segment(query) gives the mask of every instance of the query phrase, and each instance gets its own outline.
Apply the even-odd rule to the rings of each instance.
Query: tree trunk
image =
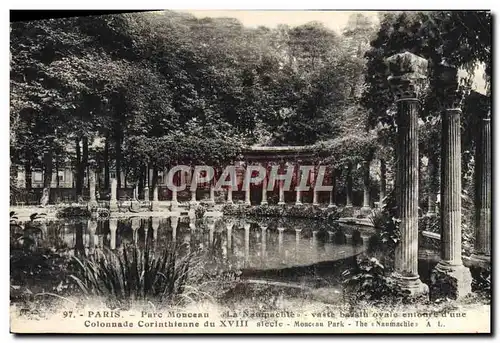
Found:
[[[157,167],[153,167],[153,170],[151,184],[151,189],[153,189],[157,186],[158,182],[158,169]]]
[[[81,199],[83,188],[83,179],[82,160],[80,142],[80,138],[77,138],[76,141],[76,171],[75,175],[76,179],[75,181],[76,197],[77,202],[80,197]]]
[[[116,164],[116,175],[118,189],[122,187],[121,172],[121,162],[122,158],[121,151],[121,134],[118,129],[116,132],[115,146]]]
[[[58,190],[60,186],[58,174],[59,170],[59,163],[58,156],[56,156],[55,159],[56,175],[56,187]]]
[[[26,161],[24,165],[25,179],[25,187],[28,191],[32,189],[32,174],[31,161]]]
[[[104,189],[109,189],[110,185],[110,177],[109,172],[110,174],[109,162],[110,158],[109,153],[109,133],[107,133],[106,136],[105,140],[104,155]]]
[[[43,159],[44,163],[44,173],[43,192],[42,197],[40,201],[40,206],[44,207],[49,203],[50,195],[50,191],[52,176],[52,152],[49,147],[49,151],[45,152],[44,155]]]

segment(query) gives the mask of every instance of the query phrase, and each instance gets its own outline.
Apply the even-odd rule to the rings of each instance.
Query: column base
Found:
[[[371,207],[367,206],[363,206],[360,210],[361,214],[363,215],[367,215],[371,214],[372,210]]]
[[[452,299],[459,299],[471,293],[472,276],[469,269],[462,265],[452,265],[445,261],[440,261],[431,273],[431,295],[433,299],[442,298],[446,297]]]
[[[249,201],[245,201],[244,205],[245,203],[245,206],[251,206],[251,202]]]
[[[351,208],[354,206],[351,204],[347,204],[346,203],[345,208]]]
[[[314,206],[318,206],[321,205],[317,202],[314,203],[313,201],[312,205]]]
[[[130,205],[130,209],[134,211],[139,211],[140,207],[140,204],[138,200],[132,200]]]
[[[331,203],[328,205],[328,208],[336,208],[337,206],[335,204]]]
[[[110,212],[117,212],[118,210],[118,204],[116,200],[111,200],[109,204],[109,208]]]
[[[98,204],[96,200],[89,200],[88,205],[87,203],[87,207],[89,210],[96,209],[98,206]]]
[[[403,290],[409,292],[409,297],[413,299],[420,298],[424,299],[428,299],[429,295],[429,286],[421,281],[418,276],[404,276],[398,273],[393,273],[392,277],[395,281],[401,288]]]
[[[263,206],[264,205],[268,205],[268,202],[266,201],[261,201],[260,205]]]
[[[436,212],[427,212],[426,215],[428,217],[435,217],[437,216]]]
[[[300,201],[296,201],[298,202],[295,202],[295,206],[300,206],[304,204]]]
[[[481,268],[486,269],[490,267],[491,267],[491,257],[492,256],[483,254],[473,253],[470,258],[470,263]]]
[[[278,205],[285,205],[285,202],[280,201],[279,203],[278,201]]]

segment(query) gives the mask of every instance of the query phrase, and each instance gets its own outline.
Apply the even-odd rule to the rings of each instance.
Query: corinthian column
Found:
[[[329,195],[329,203],[328,207],[335,207],[336,199],[335,200],[336,190],[336,169],[334,168],[332,168],[331,173],[331,177],[332,189]]]
[[[316,182],[318,178],[318,166],[314,166],[316,167],[311,171],[311,185],[314,181],[313,192],[313,205],[319,205],[318,198],[317,184]]]
[[[418,114],[420,110],[420,102],[418,98],[421,94],[427,78],[427,60],[408,52],[391,56],[387,60],[391,74],[388,79],[394,94],[397,107],[396,123],[398,128],[397,139],[397,199],[400,224],[401,238],[396,247],[395,256],[395,270],[394,277],[403,289],[409,291],[414,296],[428,294],[428,286],[420,281],[418,270],[418,168],[419,164],[418,141]]]
[[[250,179],[252,175],[251,174],[248,168],[249,164],[247,162],[246,167],[245,176],[244,180],[245,184],[245,204],[246,206],[250,206],[251,204],[251,200]]]
[[[461,244],[462,244],[461,225],[461,132],[460,118],[461,112],[460,105],[461,95],[457,91],[458,87],[457,68],[441,65],[439,69],[439,88],[444,99],[442,117],[441,152],[441,204],[440,208],[441,216],[441,258],[431,275],[431,295],[436,296],[446,296],[450,298],[460,298],[470,293],[472,279],[469,269],[462,265]]]
[[[386,191],[387,185],[386,187],[387,180],[386,176],[387,172],[387,167],[385,159],[380,159],[380,181],[379,206],[382,207],[383,203],[386,196]]]
[[[474,252],[470,259],[484,268],[489,266],[491,262],[491,121],[489,115],[481,120],[481,128],[479,138],[476,144],[476,174],[475,178],[476,184],[475,217],[475,243]]]
[[[89,178],[89,190],[90,196],[89,200],[88,205],[89,210],[95,209],[98,206],[96,198],[96,174],[94,169],[90,169]]]
[[[267,197],[267,177],[268,179],[267,172],[267,168],[266,170],[266,174],[262,182],[262,194],[261,205],[266,205],[268,204]]]
[[[297,164],[296,167],[296,200],[295,205],[302,205],[302,202],[301,191],[299,187],[301,176],[301,172],[299,164]]]
[[[110,212],[114,212],[118,211],[117,196],[117,182],[116,178],[112,178],[111,181],[111,188],[110,201],[109,206]]]
[[[348,162],[347,166],[346,185],[346,203],[345,207],[352,207],[352,162]]]
[[[371,161],[367,160],[363,162],[363,206],[361,210],[362,212],[366,214],[370,214],[371,210],[370,205],[370,162]]]
[[[151,205],[151,211],[158,211],[159,207],[159,199],[158,195],[159,187],[158,172],[156,168],[154,169],[153,170],[153,178],[152,176],[153,182],[153,199]]]

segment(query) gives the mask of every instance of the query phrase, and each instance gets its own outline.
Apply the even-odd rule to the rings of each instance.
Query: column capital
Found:
[[[419,99],[425,91],[428,85],[428,74],[427,70],[428,66],[428,60],[409,52],[405,52],[390,56],[386,61],[391,75],[388,77],[388,81],[396,101],[405,100]]]
[[[444,63],[440,63],[436,68],[436,74],[437,78],[436,83],[436,94],[440,97],[442,109],[448,110],[449,109],[460,110],[463,103],[465,92],[466,91],[465,87],[459,85],[458,76],[458,69],[454,66]]]

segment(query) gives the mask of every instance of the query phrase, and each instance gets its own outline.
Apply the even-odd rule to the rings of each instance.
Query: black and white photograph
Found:
[[[10,11],[9,44],[10,333],[185,334],[346,334],[407,333],[446,334],[491,333],[492,263],[492,12],[488,10],[366,10],[197,10],[91,11]]]

